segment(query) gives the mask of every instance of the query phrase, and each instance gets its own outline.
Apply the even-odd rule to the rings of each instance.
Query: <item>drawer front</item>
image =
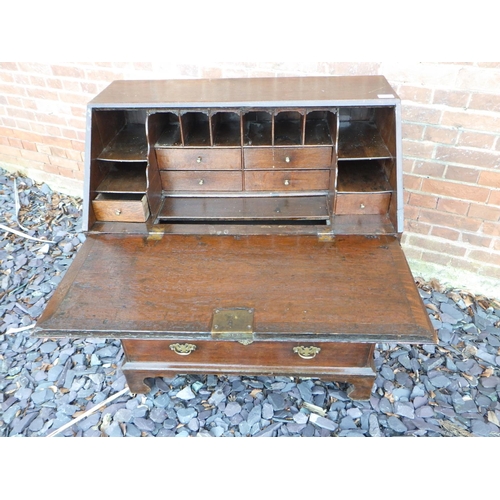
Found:
[[[204,171],[196,171],[160,171],[162,185],[162,189],[166,191],[242,191],[242,171],[234,172]]]
[[[186,148],[184,149],[157,149],[156,153],[159,170],[241,170],[241,149],[228,149]]]
[[[304,169],[326,169],[330,168],[333,151],[331,147],[297,148],[244,148],[244,163],[245,169],[289,169],[293,168]]]
[[[385,215],[388,211],[391,197],[391,193],[337,193],[335,205],[335,213],[339,215],[344,215],[348,214],[359,215],[363,214],[370,215]]]
[[[329,170],[312,170],[308,171],[292,170],[277,170],[273,171],[245,171],[245,191],[297,191],[326,190],[329,186]]]
[[[92,204],[96,220],[106,222],[112,222],[116,221],[127,222],[145,222],[149,216],[149,210],[146,195],[139,199],[114,199],[105,195],[100,194],[92,202]]]
[[[128,362],[152,362],[167,363],[178,366],[187,365],[203,367],[207,370],[219,367],[231,367],[233,372],[235,367],[243,372],[255,371],[262,374],[266,372],[266,368],[273,370],[277,369],[300,373],[300,369],[322,368],[326,370],[332,367],[364,366],[371,355],[372,345],[357,343],[337,343],[315,342],[305,343],[283,342],[266,342],[258,341],[248,345],[243,345],[235,341],[204,341],[162,340],[152,339],[136,340],[122,339],[122,343]]]

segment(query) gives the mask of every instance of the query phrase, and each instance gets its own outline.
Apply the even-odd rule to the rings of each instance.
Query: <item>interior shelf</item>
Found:
[[[339,159],[374,159],[391,158],[391,154],[383,140],[376,126],[366,121],[352,121],[341,124],[339,132],[338,155]]]
[[[305,145],[332,145],[334,142],[334,137],[332,137],[333,129],[333,121],[335,114],[329,111],[312,111],[306,115],[305,138]]]
[[[266,112],[253,111],[247,113],[243,116],[244,124],[244,146],[268,146],[272,145],[272,117],[270,113]]]
[[[277,113],[275,117],[274,130],[274,145],[281,146],[301,145],[302,143],[303,116],[297,111],[282,111],[284,112]]]
[[[228,147],[233,146],[241,146],[241,125],[240,116],[238,113],[230,112],[218,112],[211,116],[213,129],[213,138],[214,146],[224,146]]]
[[[376,161],[339,161],[338,166],[337,191],[347,193],[353,193],[390,192],[393,190],[388,180],[384,169],[382,165]]]
[[[313,220],[324,221],[329,218],[327,196],[302,196],[300,197],[241,197],[225,198],[203,197],[166,197],[158,217],[161,222],[178,221],[267,221],[273,220],[284,221],[308,221]]]
[[[145,193],[147,184],[146,177],[146,162],[142,163],[126,165],[113,165],[103,180],[95,191],[102,193]]]
[[[162,148],[163,147],[169,147],[182,146],[182,141],[180,127],[179,117],[176,113],[167,112],[165,113],[160,113],[163,129],[154,147]]]
[[[211,146],[211,139],[209,121],[209,117],[207,113],[193,111],[184,113],[181,117],[184,146]]]
[[[147,144],[145,128],[144,124],[133,123],[129,123],[122,128],[118,133],[103,150],[97,159],[109,161],[145,161],[147,158]]]

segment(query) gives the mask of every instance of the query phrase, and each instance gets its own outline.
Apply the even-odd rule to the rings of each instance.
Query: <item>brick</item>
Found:
[[[5,126],[13,129],[16,127],[16,123],[15,120],[9,117],[5,116],[1,117],[1,124]]]
[[[469,209],[470,204],[463,201],[445,198],[438,198],[437,208],[438,210],[447,212],[459,215],[466,215]]]
[[[419,221],[433,225],[438,225],[442,227],[446,227],[462,231],[477,232],[480,228],[482,224],[484,225],[482,220],[441,212],[434,210],[422,208],[419,214]]]
[[[496,241],[495,241],[493,245],[494,250],[500,251],[500,239]]]
[[[14,157],[19,154],[19,149],[15,147],[8,145],[0,145],[0,154]]]
[[[25,120],[34,121],[36,114],[31,111],[25,109],[17,108],[7,108],[8,115],[16,119],[21,119]]]
[[[80,92],[81,90],[81,86],[79,81],[65,80],[62,82],[60,82],[61,84],[60,88],[64,88],[64,90],[72,92]]]
[[[446,90],[436,89],[434,93],[433,103],[436,104],[445,105],[451,107],[456,107],[465,108],[468,103],[470,95],[469,92],[464,91]]]
[[[13,75],[15,83],[19,86],[22,86],[29,85],[29,81],[30,81],[29,75],[18,73],[14,74]]]
[[[89,82],[80,82],[81,90],[85,93],[95,95],[98,93],[98,88],[96,84]]]
[[[432,90],[429,88],[420,86],[400,85],[398,89],[398,94],[402,100],[408,100],[413,102],[417,102],[427,104],[431,102],[432,94]]]
[[[37,75],[30,75],[29,78],[29,84],[33,86],[40,87],[46,87],[46,82],[45,78],[42,77]]]
[[[452,229],[443,227],[435,226],[431,230],[430,234],[437,237],[454,241],[458,241],[459,238],[461,233],[459,231]]]
[[[424,178],[422,182],[422,186],[421,190],[424,192],[433,193],[439,196],[450,197],[464,200],[468,200],[483,203],[487,201],[489,194],[489,190],[482,187],[462,184],[455,182],[432,179],[426,179]]]
[[[439,124],[441,117],[441,110],[436,109],[432,107],[423,107],[419,106],[403,105],[402,108],[402,116],[403,122],[413,122],[429,124]]]
[[[55,147],[57,146],[53,146],[50,148],[52,156],[58,156],[63,158],[67,158],[66,149]]]
[[[491,191],[490,196],[488,202],[489,205],[496,205],[500,206],[500,191]]]
[[[412,82],[413,85],[419,85],[430,88],[435,87],[453,87],[461,67],[457,65],[446,65],[438,63],[426,63],[402,62],[398,62],[380,63],[380,70],[379,74],[385,75],[388,80],[392,82]]]
[[[22,96],[26,95],[26,92],[24,87],[20,87],[16,85],[10,84],[0,83],[0,94],[7,95],[22,95]]]
[[[469,104],[469,108],[488,111],[496,112],[500,112],[500,96],[497,94],[486,94],[482,93],[480,94],[472,94],[471,100]]]
[[[47,77],[46,82],[47,87],[54,89],[62,89],[63,87],[63,83],[60,79],[56,78],[48,78]]]
[[[452,257],[443,253],[439,253],[428,251],[422,251],[422,261],[424,262],[438,264],[444,266],[449,266],[451,262]]]
[[[0,81],[3,82],[12,83],[15,81],[13,76],[12,73],[4,71],[0,71]]]
[[[424,132],[425,126],[423,125],[411,123],[404,123],[402,126],[402,135],[403,139],[417,140],[422,140]]]
[[[64,128],[62,131],[62,136],[68,139],[77,139],[78,137],[78,135],[76,131],[71,129]]]
[[[56,156],[51,156],[50,159],[50,163],[60,168],[71,170],[73,170],[78,169],[77,162],[70,160]]]
[[[405,218],[411,220],[418,220],[420,211],[419,207],[415,207],[407,205],[404,208],[404,210]]]
[[[47,64],[28,62],[18,62],[19,71],[30,73],[35,73],[39,74],[52,75],[52,71],[51,66]]]
[[[91,69],[86,71],[86,79],[93,81],[109,82],[110,84],[111,81],[121,79],[123,75],[120,71],[116,70],[116,71],[100,69]],[[190,74],[186,69],[182,70],[181,68],[181,74],[184,76],[197,76],[198,70],[198,66],[192,66],[192,67],[195,74]],[[187,68],[187,65],[181,65],[186,68]]]
[[[459,136],[457,142],[458,146],[479,148],[482,149],[492,149],[494,142],[496,136],[495,135],[476,132],[462,131]]]
[[[477,183],[479,176],[480,172],[476,169],[471,168],[459,167],[449,165],[446,169],[445,178],[451,180],[460,181],[458,182]]]
[[[59,92],[59,98],[62,102],[69,103],[75,103],[79,104],[86,105],[88,101],[88,96],[82,94],[78,94],[66,92]]]
[[[412,235],[409,240],[410,244],[421,248],[442,253],[447,255],[460,256],[465,256],[466,250],[463,246],[455,245],[441,241],[442,240],[434,239],[429,237],[425,237],[417,235]]]
[[[64,126],[67,124],[67,120],[62,116],[58,114],[55,114],[38,112],[36,116],[37,121],[44,123],[56,125],[60,125]]]
[[[413,168],[414,161],[413,159],[403,158],[403,172],[407,173],[411,173]]]
[[[432,226],[428,224],[422,223],[414,220],[408,219],[405,220],[406,224],[406,230],[413,233],[420,234],[428,235],[430,232]]]
[[[37,147],[35,146],[37,145],[32,142],[28,141],[22,141],[22,145],[23,149],[24,149],[32,151],[38,151]]]
[[[412,247],[405,246],[403,250],[405,255],[407,259],[411,259],[419,261],[422,260],[422,251],[414,248]]]
[[[449,263],[450,267],[456,269],[460,269],[476,274],[480,274],[482,271],[482,266],[478,263],[474,262],[469,259],[452,258]]]
[[[33,87],[27,87],[27,94],[32,97],[36,99],[50,100],[54,101],[58,101],[58,93],[55,91],[44,88],[44,89]]]
[[[500,88],[500,73],[497,69],[483,68],[485,69],[473,68],[462,68],[458,74],[456,82],[456,86],[461,89],[474,90],[481,92],[498,92],[498,88]]]
[[[437,200],[435,196],[431,195],[416,193],[411,193],[410,198],[409,204],[411,205],[428,208],[436,208],[437,204]]]
[[[482,227],[482,231],[484,235],[487,235],[495,237],[500,237],[500,223],[490,222],[484,222]]]
[[[49,163],[49,157],[46,155],[42,153],[25,150],[21,150],[20,152],[22,157],[24,158],[42,163]]]
[[[85,73],[82,69],[70,66],[58,65],[52,65],[52,71],[54,75],[64,77],[70,77],[80,79],[85,79]]]
[[[500,133],[500,116],[493,116],[470,109],[463,111],[443,111],[440,123],[442,126],[455,127],[459,129],[464,129],[488,132],[497,134]]]
[[[500,189],[500,171],[488,171],[484,170],[480,172],[478,183],[480,185],[489,186],[493,188]]]
[[[468,255],[468,259],[469,258],[476,261],[487,263],[490,265],[500,266],[500,253],[493,252],[492,250],[488,251],[484,250],[471,250]]]
[[[431,141],[436,143],[451,144],[455,144],[457,140],[459,134],[456,129],[449,129],[441,127],[437,127],[427,126],[425,129],[424,140]]]
[[[9,70],[16,71],[18,70],[18,66],[16,62],[0,62],[0,69],[3,70]]]
[[[493,221],[500,221],[500,208],[496,208],[488,205],[483,205],[471,204],[468,214],[469,217],[474,217],[486,220]]]
[[[51,154],[51,148],[48,146],[44,144],[37,144],[36,147],[39,152],[49,155]]]
[[[487,152],[469,149],[455,147],[441,146],[436,147],[436,158],[442,161],[477,166],[485,168],[500,168],[500,154],[492,152]]]
[[[483,236],[478,234],[469,233],[463,232],[462,235],[462,241],[471,245],[476,246],[485,247],[489,247],[492,241],[492,238]]]
[[[8,140],[8,144],[13,147],[19,149],[23,149],[23,145],[21,140],[16,138],[9,138]]]
[[[86,151],[85,150],[85,143],[83,142],[78,141],[74,140],[75,141],[71,141],[72,149],[75,150],[82,152]]]
[[[435,148],[434,144],[430,142],[416,141],[411,141],[404,139],[403,142],[403,155],[405,156],[421,158],[428,158],[432,157]]]
[[[415,161],[413,169],[413,174],[438,178],[442,178],[446,167],[444,164],[437,163],[433,162],[421,161]]]
[[[413,175],[407,174],[405,174],[403,178],[403,184],[405,189],[409,190],[413,190],[417,191],[421,189],[422,179]]]

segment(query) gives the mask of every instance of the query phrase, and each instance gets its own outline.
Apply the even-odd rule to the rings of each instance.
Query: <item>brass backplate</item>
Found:
[[[254,308],[236,307],[238,308],[218,308],[214,310],[212,318],[211,331],[212,337],[218,339],[243,340],[250,341],[253,339],[254,327]]]

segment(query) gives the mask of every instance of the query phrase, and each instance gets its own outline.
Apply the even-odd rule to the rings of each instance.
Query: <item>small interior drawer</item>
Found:
[[[244,163],[245,169],[288,169],[292,168],[309,169],[325,169],[330,168],[332,157],[332,147],[317,147],[311,148],[295,147],[289,148],[244,148]]]
[[[329,186],[329,170],[277,170],[273,171],[245,171],[245,189],[248,191],[295,191],[326,190]]]
[[[161,177],[162,189],[166,191],[242,191],[242,175],[241,171],[203,171],[205,170],[179,171],[164,170],[160,172]]]
[[[387,213],[389,208],[389,204],[391,199],[391,193],[364,193],[338,193],[336,197],[335,208],[335,213],[339,215],[351,214],[356,215],[366,214],[367,215],[383,215]]]
[[[111,194],[107,193],[99,193],[92,203],[93,209],[97,220],[105,222],[113,221],[134,222],[145,222],[149,216],[149,209],[146,194],[120,193],[115,193]]]
[[[211,149],[205,148],[186,148],[184,149],[156,149],[156,153],[158,164],[160,170],[237,170],[241,169],[241,152],[240,148],[227,149],[221,148],[219,149],[215,148]]]

